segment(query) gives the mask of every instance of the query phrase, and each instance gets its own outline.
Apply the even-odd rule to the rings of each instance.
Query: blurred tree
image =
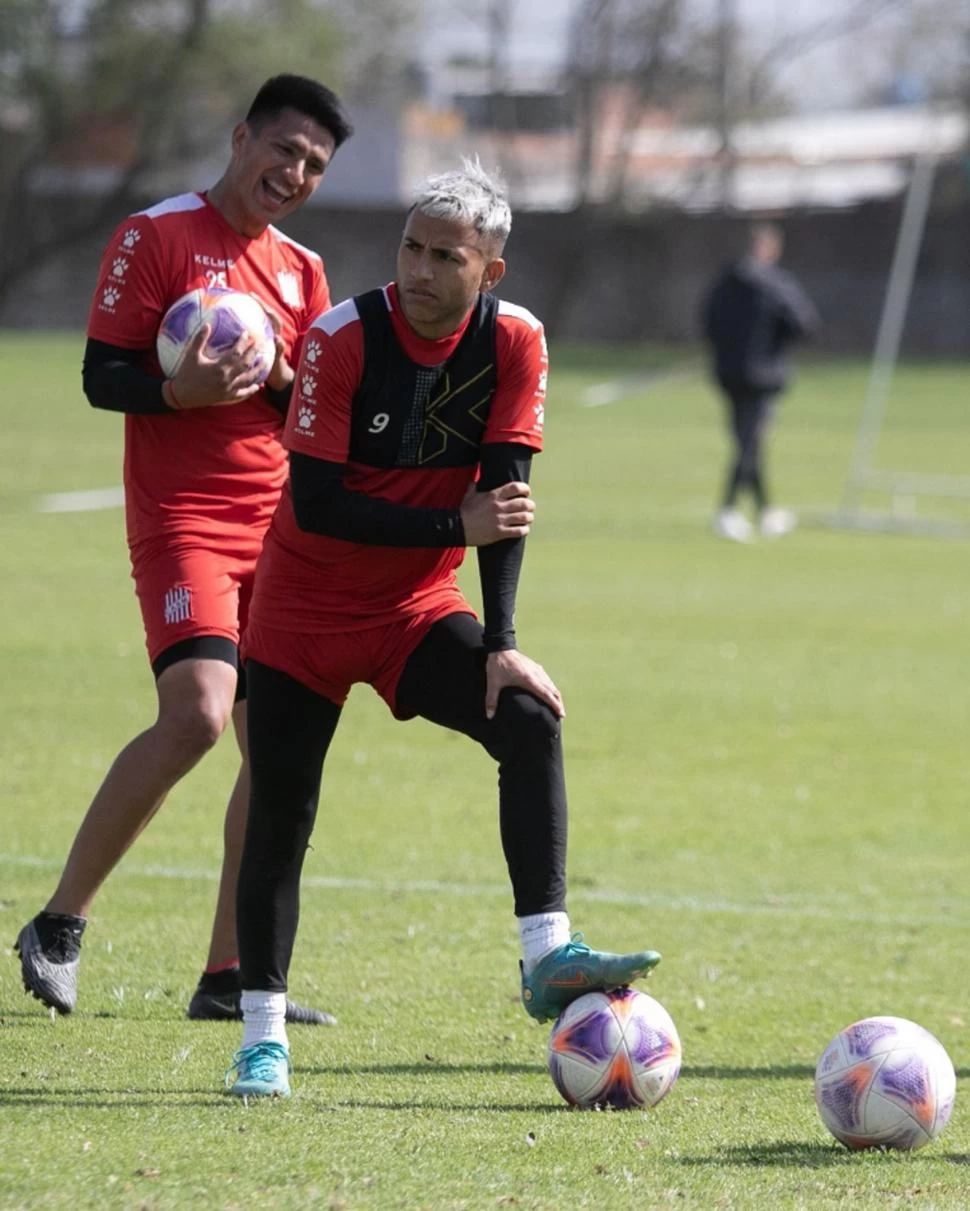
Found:
[[[574,100],[577,128],[577,151],[575,165],[575,194],[577,205],[586,207],[594,198],[594,176],[607,181],[601,199],[612,205],[622,205],[626,193],[632,137],[651,109],[681,117],[686,103],[696,101],[697,92],[713,94],[716,89],[716,61],[713,55],[710,29],[695,14],[689,0],[580,0],[574,12],[567,54],[566,79]]]
[[[763,103],[779,85],[779,81],[793,64],[838,42],[847,43],[851,57],[850,70],[858,70],[871,56],[870,52],[881,28],[899,12],[910,8],[914,0],[846,0],[837,10],[819,18],[797,21],[797,13],[793,11],[791,21],[753,55],[746,71],[736,79],[736,105],[742,115]]]
[[[413,95],[421,83],[421,66],[415,61],[414,47],[419,27],[418,18],[424,6],[424,0],[368,0],[358,3],[348,0],[313,0],[328,13],[340,37],[339,67],[343,93],[348,100],[367,105],[397,103],[403,97]]]
[[[720,0],[704,7],[690,0],[576,0],[565,71],[576,114],[575,198],[578,206],[587,206],[594,200],[619,208],[629,204],[630,154],[636,133],[651,110],[674,122],[708,122],[715,127],[721,145],[717,156],[721,198],[730,204],[734,159],[732,132],[737,123],[776,114],[792,108],[785,84],[792,66],[841,42],[851,49],[853,70],[865,63],[884,68],[893,58],[885,49],[886,37],[896,38],[897,56],[911,66],[918,58],[924,75],[935,75],[928,95],[953,94],[958,82],[970,96],[970,9],[964,4],[958,16],[951,0],[848,0],[827,12],[795,7],[769,30],[740,20],[738,0]]]
[[[276,72],[289,71],[315,76],[342,92],[347,66],[367,68],[368,87],[377,88],[391,56],[381,53],[398,31],[412,0],[369,0],[365,26],[349,6],[307,0],[105,0],[0,0],[0,298],[41,261],[87,236],[137,202],[169,169],[226,145],[229,125],[243,113],[260,82]],[[365,33],[369,47],[365,55],[359,47]]]
[[[911,0],[869,34],[870,54],[857,67],[862,98],[870,103],[903,105],[938,102],[970,106],[970,4],[955,5],[949,0]]]

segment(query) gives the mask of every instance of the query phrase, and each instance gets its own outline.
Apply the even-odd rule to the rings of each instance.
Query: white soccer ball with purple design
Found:
[[[667,1010],[651,996],[628,987],[584,994],[565,1008],[553,1026],[548,1045],[548,1067],[554,1084],[568,1103],[582,1107],[620,1108],[653,1107],[668,1093],[678,1077],[681,1064],[681,1045],[679,1035]]]
[[[927,1145],[943,1130],[952,1112],[956,1083],[953,1064],[943,1046],[930,1032],[909,1020],[888,1016],[866,1018],[845,1028],[831,1041],[818,1062],[815,1078],[815,1100],[823,1123],[836,1138],[852,1149],[883,1148],[914,1150]]]
[[[263,382],[271,371],[276,355],[273,327],[263,306],[251,295],[229,289],[200,287],[185,294],[171,305],[163,318],[157,335],[156,348],[162,371],[169,379],[176,373],[186,349],[204,323],[212,328],[205,349],[212,356],[230,349],[243,335],[251,334],[256,340],[253,365],[259,369],[259,382]]]

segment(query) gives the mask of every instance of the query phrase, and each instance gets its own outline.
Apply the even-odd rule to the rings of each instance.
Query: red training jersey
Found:
[[[145,351],[143,368],[163,378],[155,351],[156,334],[163,314],[175,300],[196,287],[222,287],[254,294],[280,317],[287,357],[294,362],[301,338],[314,318],[329,307],[329,292],[321,258],[271,226],[255,239],[238,234],[202,194],[190,193],[168,199],[121,222],[106,248],[89,316],[88,337],[113,345]],[[126,414],[124,474],[128,539],[132,548],[175,538],[203,539],[207,545],[243,552],[257,552],[286,478],[286,455],[280,443],[283,419],[261,391],[242,403],[161,414]]]
[[[296,522],[288,484],[268,533],[258,567],[251,616],[254,621],[280,630],[322,634],[374,626],[432,609],[459,592],[455,574],[464,557],[465,548],[405,548],[360,544],[301,531]],[[364,339],[355,301],[351,298],[316,320],[307,336],[282,441],[292,451],[347,465],[345,488],[406,505],[428,508],[457,508],[478,472],[478,464],[436,467],[374,467],[349,460],[352,408],[363,375]],[[497,385],[490,406],[482,443],[516,443],[541,451],[548,358],[542,324],[525,308],[499,301],[495,332]],[[448,337],[433,341],[419,337],[403,317],[393,283],[384,292],[395,336],[406,355],[421,367],[438,367],[455,352],[469,321]],[[377,414],[370,422],[379,427],[383,418]]]

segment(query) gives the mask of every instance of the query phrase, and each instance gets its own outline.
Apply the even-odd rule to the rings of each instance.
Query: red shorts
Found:
[[[149,658],[152,663],[166,650],[178,642],[202,636],[219,636],[227,638],[237,645],[246,623],[252,593],[257,555],[252,553],[215,552],[197,541],[176,539],[170,543],[132,552],[132,571],[143,619]]]
[[[396,689],[405,665],[433,624],[454,613],[475,613],[467,603],[456,604],[452,599],[427,612],[402,618],[391,623],[350,632],[307,634],[283,631],[253,621],[246,630],[242,654],[244,660],[253,659],[284,673],[339,706],[343,706],[353,684],[369,683],[385,701],[397,718],[409,718],[396,709]]]

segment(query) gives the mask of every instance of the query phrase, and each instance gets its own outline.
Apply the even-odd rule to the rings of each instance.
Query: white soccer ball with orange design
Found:
[[[205,323],[212,328],[204,350],[210,355],[217,355],[231,348],[245,335],[251,335],[255,341],[253,364],[259,371],[257,382],[264,382],[272,369],[276,356],[275,335],[269,316],[258,300],[251,295],[229,289],[200,287],[185,294],[170,306],[160,324],[156,342],[157,353],[163,374],[169,379],[176,373],[188,346]]]
[[[908,1020],[890,1016],[877,1016],[860,1020],[840,1031],[823,1052],[815,1073],[815,1099],[822,1121],[836,1138],[852,1149],[886,1148],[909,1150],[921,1148],[937,1137],[949,1120],[954,1103],[956,1080],[953,1064],[941,1043],[926,1029]]]

